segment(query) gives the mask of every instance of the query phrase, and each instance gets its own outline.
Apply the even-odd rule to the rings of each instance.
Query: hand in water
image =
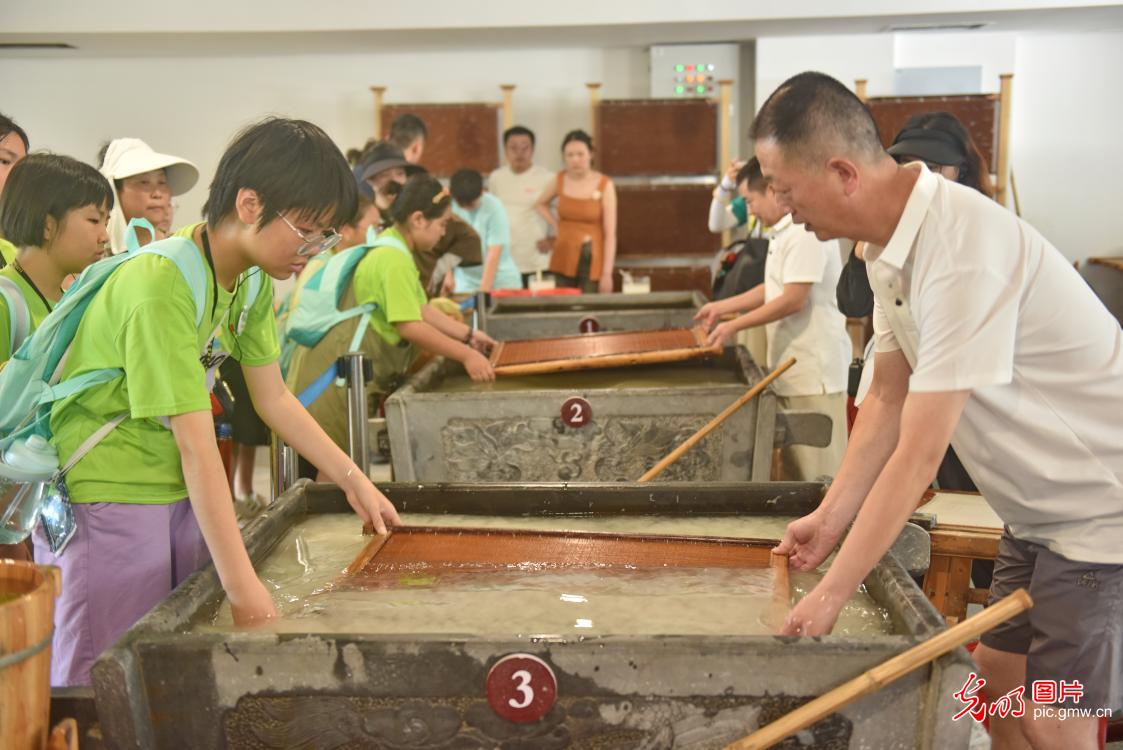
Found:
[[[786,619],[780,635],[818,636],[828,634],[833,628],[846,597],[829,590],[821,582],[793,608]]]
[[[228,592],[234,624],[240,626],[253,626],[278,617],[278,612],[271,596],[265,587],[255,575],[251,581],[247,581],[243,590],[232,590]]]

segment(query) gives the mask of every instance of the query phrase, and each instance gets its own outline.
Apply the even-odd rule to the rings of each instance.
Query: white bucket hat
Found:
[[[142,140],[135,138],[118,138],[109,143],[100,171],[111,182],[144,173],[161,169],[165,171],[171,195],[175,196],[187,192],[198,182],[199,172],[196,166],[186,159],[156,152]],[[125,232],[127,223],[120,207],[120,201],[115,199],[111,212],[108,230],[113,253],[121,253],[125,248]]]

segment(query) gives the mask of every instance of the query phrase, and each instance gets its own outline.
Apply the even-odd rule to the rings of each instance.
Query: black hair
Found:
[[[460,169],[450,178],[450,190],[453,197],[461,206],[466,206],[479,198],[483,191],[483,178],[479,172],[471,169]]]
[[[423,120],[418,115],[407,113],[396,118],[393,122],[387,139],[404,151],[410,147],[418,138],[428,139],[428,130]]]
[[[23,141],[25,151],[30,151],[30,146],[29,139],[25,131],[9,117],[0,112],[0,140],[13,132]]]
[[[912,115],[895,138],[894,143],[898,142],[911,131],[926,130],[941,134],[943,140],[953,146],[963,157],[963,161],[957,164],[945,166],[956,166],[959,170],[957,182],[980,192],[989,197],[993,197],[993,189],[991,185],[988,168],[980,150],[962,123],[954,114],[942,111]]]
[[[758,159],[754,156],[748,160],[738,173],[737,178],[738,185],[743,181],[747,181],[747,188],[754,191],[763,192],[770,181],[763,174]]]
[[[107,179],[90,165],[67,156],[45,153],[33,153],[17,162],[11,170],[0,199],[0,234],[18,247],[41,247],[45,241],[47,218],[52,217],[60,224],[71,210],[94,205],[109,211],[113,204],[113,190]]]
[[[504,146],[506,146],[510,138],[517,136],[527,136],[530,140],[532,147],[536,144],[536,138],[534,132],[525,126],[515,125],[505,130],[502,137]]]
[[[592,137],[586,132],[580,129],[576,129],[569,132],[564,136],[561,149],[564,152],[565,147],[570,143],[576,141],[584,143],[588,148],[591,153],[594,150]]]
[[[451,197],[438,180],[428,174],[417,174],[410,178],[403,184],[396,181],[389,182],[384,189],[385,194],[393,197],[393,202],[389,209],[383,213],[383,227],[393,224],[404,224],[414,212],[420,211],[426,219],[433,220],[441,217],[451,204]]]
[[[753,172],[760,173],[759,161],[754,157],[752,157],[742,165],[736,176],[735,185],[739,185],[743,182],[749,179]]]
[[[220,159],[201,213],[212,227],[235,213],[235,202],[239,190],[245,188],[255,190],[263,208],[258,223],[259,230],[280,214],[295,210],[301,217],[318,220],[325,216],[333,227],[343,224],[355,214],[357,190],[356,181],[341,152],[321,128],[307,121],[270,117],[248,127],[237,134]]]
[[[868,109],[859,98],[836,79],[819,72],[804,72],[790,78],[770,95],[753,121],[749,135],[750,141],[774,140],[786,154],[797,154],[807,160],[818,160],[832,146],[843,145],[850,153],[868,158],[885,156],[877,126]]]

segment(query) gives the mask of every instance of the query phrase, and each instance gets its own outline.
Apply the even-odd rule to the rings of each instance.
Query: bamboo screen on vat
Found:
[[[428,132],[421,164],[437,177],[448,177],[461,168],[474,169],[486,175],[498,167],[500,162],[499,148],[500,132],[499,105],[490,103],[445,103],[441,104],[388,104],[381,108],[381,133],[388,134],[393,120],[404,114],[415,114],[425,122]]]

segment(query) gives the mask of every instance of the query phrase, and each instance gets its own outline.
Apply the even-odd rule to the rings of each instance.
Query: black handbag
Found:
[[[712,299],[719,300],[728,298],[750,290],[764,281],[764,271],[769,242],[766,238],[750,238],[734,243],[719,253],[720,262],[713,282]]]

